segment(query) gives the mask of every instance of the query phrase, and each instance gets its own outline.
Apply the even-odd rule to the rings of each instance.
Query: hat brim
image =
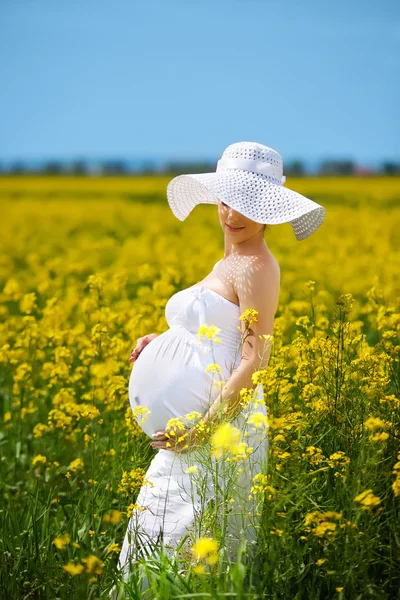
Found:
[[[263,224],[275,224],[290,223],[298,240],[304,239],[313,233],[322,223],[326,215],[326,209],[314,201],[290,189],[272,182],[267,176],[247,171],[230,169],[217,172],[179,175],[172,179],[167,185],[167,197],[169,205],[173,213],[182,222],[198,204],[217,204],[220,200],[232,208],[250,219]],[[241,177],[234,177],[238,171]]]

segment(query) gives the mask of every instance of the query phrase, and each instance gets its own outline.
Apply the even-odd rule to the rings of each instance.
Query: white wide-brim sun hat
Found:
[[[273,149],[262,144],[254,142],[238,142],[227,146],[218,162],[215,172],[195,174],[185,174],[174,177],[167,185],[167,199],[173,213],[180,221],[184,221],[197,204],[217,204],[220,200],[241,214],[256,222],[264,224],[275,224],[290,223],[298,240],[303,240],[313,233],[322,223],[326,215],[326,209],[314,201],[298,193],[283,186],[286,178],[283,174],[283,163],[281,155]]]

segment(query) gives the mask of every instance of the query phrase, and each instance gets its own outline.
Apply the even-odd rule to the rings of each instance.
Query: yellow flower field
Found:
[[[168,177],[139,178],[0,177],[0,273],[1,531],[1,588],[4,598],[104,598],[115,580],[117,559],[128,521],[148,465],[154,453],[134,417],[128,401],[129,355],[141,335],[167,330],[164,310],[167,300],[176,291],[202,280],[223,255],[223,238],[216,206],[197,206],[183,224],[170,212],[165,194]],[[272,226],[264,238],[281,265],[281,292],[269,365],[254,378],[263,383],[269,416],[269,457],[263,474],[256,477],[250,494],[262,511],[258,562],[254,579],[250,566],[239,562],[226,569],[218,530],[199,538],[185,571],[178,562],[160,569],[176,575],[169,579],[153,574],[156,598],[175,598],[182,594],[212,597],[256,598],[262,592],[267,598],[394,598],[399,590],[400,458],[400,375],[399,364],[400,296],[399,264],[400,180],[396,178],[289,178],[286,185],[322,203],[328,211],[324,224],[309,238],[298,243],[289,224]],[[213,443],[225,448],[233,432],[220,430]],[[125,597],[135,599],[134,584]],[[210,364],[210,370],[218,375],[218,365]],[[247,453],[240,453],[245,469]]]

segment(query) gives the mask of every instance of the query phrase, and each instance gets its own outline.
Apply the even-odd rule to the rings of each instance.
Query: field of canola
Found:
[[[128,402],[129,355],[141,335],[167,330],[164,309],[167,300],[176,291],[202,280],[223,255],[223,239],[216,206],[197,206],[183,224],[170,212],[164,192],[169,178],[139,178],[0,177],[0,373],[1,531],[0,598],[103,599],[113,582],[118,555],[129,518],[146,469],[155,452],[134,419]],[[161,562],[152,578],[155,598],[305,598],[398,598],[400,586],[400,387],[399,367],[400,293],[399,266],[400,180],[395,178],[308,178],[288,180],[286,185],[315,199],[327,208],[326,222],[311,237],[298,243],[289,224],[272,226],[264,238],[281,265],[281,296],[275,323],[272,355],[262,377],[269,416],[269,451],[265,474],[254,482],[252,495],[262,508],[257,574],[252,578],[251,566],[240,561],[227,567],[223,560],[223,540],[215,536],[199,540],[185,564]],[[136,570],[126,598],[139,598]]]

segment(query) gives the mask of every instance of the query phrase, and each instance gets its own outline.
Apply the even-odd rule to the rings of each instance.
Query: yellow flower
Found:
[[[386,428],[386,422],[381,419],[377,417],[370,417],[365,421],[365,425],[369,430],[374,431],[379,428],[384,429]]]
[[[321,523],[315,528],[314,533],[317,537],[322,537],[326,534],[331,535],[335,532],[336,527],[337,527],[335,523],[331,523],[331,522],[326,521]]]
[[[338,513],[334,511],[328,511],[325,513],[318,511],[314,511],[307,514],[304,520],[305,527],[312,523],[318,523],[322,521],[329,520],[338,520],[342,517],[342,513]]]
[[[257,337],[259,337],[259,339],[263,339],[268,342],[272,343],[274,339],[274,336],[270,334],[261,334]]]
[[[132,412],[134,418],[136,419],[140,416],[141,416],[140,423],[142,425],[151,413],[151,410],[146,407],[141,405],[136,405]]]
[[[381,503],[381,499],[372,493],[372,489],[368,489],[355,497],[354,501],[362,504],[362,509],[367,511],[371,510],[371,507],[376,506]]]
[[[103,521],[105,522],[109,522],[114,525],[117,525],[123,518],[123,514],[118,510],[111,510],[110,514],[107,514],[103,515]]]
[[[250,403],[253,397],[253,392],[255,391],[251,388],[245,388],[245,387],[240,390],[239,394],[240,398],[240,404],[243,408],[244,407]]]
[[[255,385],[263,384],[266,385],[268,384],[268,370],[266,369],[263,369],[255,371],[252,374],[252,383]]]
[[[278,459],[283,460],[291,456],[291,453],[287,452],[281,452],[283,453],[278,453]]]
[[[200,537],[195,543],[192,548],[192,552],[196,560],[205,559],[208,564],[215,564],[218,559],[218,542],[214,538],[208,537]]]
[[[277,494],[277,490],[268,484],[271,475],[266,475],[262,473],[258,473],[253,477],[252,482],[253,484],[251,490],[251,494],[261,493],[265,494],[267,499],[270,500],[274,499],[276,494]],[[268,492],[268,494],[264,493]]]
[[[322,559],[318,559],[315,564],[318,566],[322,565],[323,564],[329,560],[326,558],[320,558]]]
[[[327,512],[323,514],[324,518],[332,520],[338,520],[342,518],[343,514],[344,513],[338,513],[334,511],[327,511]]]
[[[142,506],[136,503],[132,503],[127,507],[127,511],[126,516],[129,518],[135,510],[136,511],[143,511],[147,510],[147,507],[146,506]]]
[[[214,325],[207,326],[209,325],[205,324],[204,324],[199,327],[197,335],[202,342],[204,337],[205,336],[211,340],[217,342],[217,343],[221,343],[221,339],[216,337],[217,334],[220,333],[221,329]]]
[[[310,280],[304,284],[304,289],[307,291],[314,291],[314,285],[316,282],[312,280]]]
[[[307,328],[311,323],[311,322],[308,316],[301,316],[296,320],[295,324],[302,327]]]
[[[37,299],[36,295],[33,291],[32,293],[28,293],[23,296],[19,304],[21,312],[24,313],[30,314],[36,307],[36,299]]]
[[[185,424],[178,417],[174,417],[169,419],[167,423],[165,428],[167,437],[175,437],[177,432],[185,429]]]
[[[215,363],[211,363],[213,364],[209,364],[206,368],[206,372],[217,373],[222,371],[222,367],[219,365]]]
[[[99,292],[101,292],[103,288],[105,283],[104,279],[100,276],[93,274],[87,278],[87,283],[89,286],[90,291],[92,291],[96,290]]]
[[[118,544],[117,543],[113,543],[108,547],[107,551],[108,553],[112,553],[112,552],[116,553],[120,552],[120,548]]]
[[[72,562],[68,562],[67,564],[63,566],[63,569],[68,573],[74,576],[75,575],[79,575],[84,570],[84,566],[81,564],[76,565]]]
[[[240,436],[240,432],[237,428],[233,426],[229,423],[224,423],[219,426],[212,436],[211,440],[212,448],[212,452],[213,456],[217,457],[221,457],[224,451],[229,451],[234,452],[239,442]]]
[[[344,587],[337,587],[334,589],[338,592],[342,592],[344,589]]]
[[[254,322],[258,322],[257,314],[258,315],[259,314],[257,310],[253,309],[246,309],[243,314],[239,317],[241,321],[245,321],[245,325],[248,327]]]
[[[259,412],[253,412],[249,418],[247,420],[247,424],[254,425],[255,429],[268,428],[269,425],[267,416],[263,413]]]
[[[337,525],[331,521],[338,520],[342,517],[342,513],[338,513],[334,511],[327,511],[325,514],[317,510],[307,514],[304,520],[304,525],[307,532],[312,532],[317,537],[323,537],[326,535],[330,536],[334,536],[336,531]],[[312,529],[309,525],[316,524],[316,527]]]
[[[87,572],[92,573],[98,574],[98,575],[102,574],[104,565],[102,561],[94,555],[91,555],[86,558],[82,559],[82,562],[86,563],[86,568]]]
[[[6,297],[15,301],[19,300],[22,295],[18,281],[14,278],[10,278],[6,283],[4,288],[3,289],[3,293]]]
[[[392,488],[395,496],[400,496],[400,478],[397,478],[392,484]]]
[[[33,431],[33,436],[36,438],[41,437],[42,435],[50,430],[50,428],[48,425],[40,423],[38,423],[34,426]]]
[[[381,433],[377,433],[371,436],[371,439],[374,441],[385,441],[389,438],[389,434],[386,432],[379,432]]]
[[[191,411],[191,412],[184,415],[185,419],[189,421],[195,421],[202,418],[202,414],[200,412],[196,411]]]
[[[32,463],[33,466],[37,464],[38,463],[46,463],[47,459],[47,457],[39,454],[33,458]]]
[[[84,467],[84,463],[82,459],[80,458],[78,458],[76,459],[70,463],[69,468],[71,471],[75,472],[79,469],[81,469]]]
[[[202,575],[205,574],[205,567],[204,565],[198,564],[193,569],[194,573],[198,575]]]
[[[198,472],[198,467],[194,465],[190,466],[185,472],[185,473],[189,474]]]
[[[68,532],[66,532],[61,536],[56,537],[53,541],[53,544],[59,549],[64,549],[65,546],[69,544],[71,540],[70,536]]]
[[[341,451],[337,451],[337,452],[331,454],[327,460],[328,465],[332,468],[337,468],[342,467],[342,470],[346,470],[343,468],[346,467],[350,462],[349,456],[348,458],[345,453]]]

